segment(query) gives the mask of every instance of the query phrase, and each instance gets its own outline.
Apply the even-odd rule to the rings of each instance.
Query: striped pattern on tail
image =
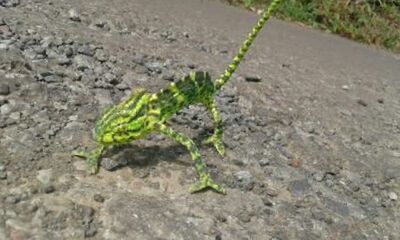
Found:
[[[245,55],[248,50],[248,49],[253,42],[259,32],[275,10],[282,0],[275,0],[267,7],[266,7],[262,15],[257,24],[252,30],[249,34],[248,38],[245,41],[234,58],[232,63],[228,65],[228,67],[223,74],[221,74],[220,78],[217,79],[214,84],[216,90],[220,89],[229,79],[235,71]]]

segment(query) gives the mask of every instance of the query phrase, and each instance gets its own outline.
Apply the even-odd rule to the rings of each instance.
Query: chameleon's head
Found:
[[[107,109],[97,120],[94,135],[95,140],[100,143],[105,145],[120,144],[127,143],[135,139],[141,138],[148,134],[147,117],[148,103],[150,96],[144,89],[138,89],[132,93],[132,95],[126,100],[117,105]]]

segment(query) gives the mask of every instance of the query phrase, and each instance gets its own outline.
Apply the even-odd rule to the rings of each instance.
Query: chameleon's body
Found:
[[[186,147],[190,153],[195,165],[196,172],[199,176],[199,182],[192,186],[191,192],[195,192],[205,188],[210,187],[221,193],[225,193],[225,190],[213,181],[205,170],[205,164],[202,162],[200,154],[196,146],[192,140],[184,135],[177,132],[164,124],[171,116],[187,106],[199,103],[204,105],[211,113],[215,128],[214,134],[204,142],[214,144],[219,154],[224,155],[224,147],[222,141],[222,122],[214,100],[216,93],[229,79],[238,66],[256,36],[281,1],[282,0],[274,0],[268,8],[266,8],[261,18],[251,32],[236,56],[233,61],[219,78],[213,82],[207,72],[193,72],[176,83],[172,83],[169,87],[157,93],[150,93],[143,89],[139,89],[133,92],[130,98],[107,110],[97,120],[94,134],[98,147],[90,153],[75,151],[73,155],[87,158],[91,173],[95,174],[98,170],[99,160],[105,149],[109,146],[124,144],[136,139],[145,138],[150,132],[159,132],[174,139]]]

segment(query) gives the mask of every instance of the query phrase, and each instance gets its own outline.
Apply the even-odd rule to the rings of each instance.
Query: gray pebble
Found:
[[[126,161],[116,161],[112,160],[109,158],[102,158],[101,162],[101,166],[105,169],[109,171],[115,170],[116,168],[127,165],[129,163],[125,160]]]
[[[3,104],[0,108],[0,112],[2,116],[3,114],[3,116],[10,113],[12,110],[12,106],[11,108],[10,104]]]
[[[95,26],[99,28],[104,28],[106,26],[107,22],[107,21],[103,19],[99,19],[94,22],[94,26]]]
[[[59,55],[55,50],[51,49],[46,49],[46,51],[45,55],[46,55],[48,59],[56,59],[60,56]],[[42,54],[41,56],[43,56]]]
[[[60,46],[59,50],[64,49],[71,47],[72,47],[72,45],[76,42],[71,38],[65,37],[67,38],[63,38],[63,44],[64,45]]]
[[[151,62],[149,63],[145,63],[145,67],[152,72],[159,73],[163,72],[162,71],[162,64],[159,62]]]
[[[274,206],[274,202],[273,202],[268,198],[270,197],[264,196],[266,197],[262,197],[264,198],[262,199],[265,206],[271,207]]]
[[[240,220],[241,221],[245,223],[247,223],[251,221],[251,215],[246,211],[242,211],[238,216],[238,217]]]
[[[117,61],[117,57],[115,56],[111,56],[110,55],[109,60],[111,63],[116,63]]]
[[[96,202],[98,202],[102,203],[106,200],[105,199],[102,195],[98,194],[95,194],[94,197],[93,197]]]
[[[226,222],[227,220],[227,218],[224,213],[220,212],[218,212],[215,214],[215,218],[220,222]]]
[[[32,49],[27,49],[26,51],[25,49],[23,53],[26,58],[32,60],[36,59],[37,55]]]
[[[40,43],[42,48],[46,49],[51,48],[54,44],[53,45],[54,38],[51,36],[46,36],[48,37],[44,37],[41,41]]]
[[[135,54],[132,60],[133,60],[133,62],[140,65],[144,65],[146,56],[143,54],[139,53],[135,53]]]
[[[67,65],[71,64],[71,59],[69,59],[66,55],[62,55],[57,58],[57,63],[60,65]]]
[[[149,72],[148,68],[147,68],[144,66],[140,65],[136,65],[135,69],[135,73],[136,72],[139,74],[145,74]]]
[[[312,122],[308,122],[304,123],[303,128],[305,132],[306,130],[306,132],[311,134],[315,133],[315,124]]]
[[[358,104],[364,107],[367,107],[368,105],[364,100],[360,99],[358,99],[357,102]]]
[[[100,76],[104,75],[105,71],[105,68],[101,66],[96,66],[93,70],[96,75]]]
[[[319,171],[317,173],[316,171],[313,175],[313,179],[318,182],[322,182],[324,180],[325,176],[325,172]]]
[[[292,194],[296,196],[300,196],[305,194],[308,193],[311,188],[311,186],[308,182],[307,179],[302,179],[300,180],[295,180],[290,183],[288,189]]]
[[[88,56],[92,56],[94,55],[94,51],[89,45],[85,44],[80,46],[79,46],[77,50],[78,52],[78,53]]]
[[[9,43],[4,41],[5,40],[1,41],[0,39],[0,49],[8,50],[9,48],[10,43],[9,45]]]
[[[259,165],[263,167],[266,166],[270,165],[270,160],[267,158],[263,158],[258,161]]]
[[[20,4],[20,0],[0,0],[0,6],[7,7],[15,7],[19,5]]]
[[[124,81],[122,81],[122,82],[116,85],[116,88],[120,90],[126,90],[130,88],[128,84],[129,83],[127,83]]]
[[[10,195],[6,197],[5,202],[9,204],[16,204],[21,201],[21,200],[20,196],[14,195]]]
[[[380,203],[382,207],[389,207],[391,204],[390,199],[381,199],[381,202]]]
[[[83,55],[78,55],[74,57],[74,63],[75,63],[78,70],[84,71],[85,69],[89,69],[93,68],[93,63],[91,58],[87,56]]]
[[[39,206],[35,204],[34,205],[30,205],[28,208],[28,211],[34,213],[32,212],[36,212],[39,208]]]
[[[319,221],[322,221],[327,223],[330,224],[333,222],[332,218],[326,213],[321,210],[322,209],[315,208],[311,208],[311,211],[313,218]]]
[[[365,179],[364,179],[363,183],[365,186],[372,187],[375,185],[376,185],[376,184],[375,180],[369,177]]]
[[[53,177],[53,170],[51,169],[43,169],[38,171],[37,174],[36,178],[44,185],[51,185],[49,184]]]
[[[69,19],[73,21],[80,22],[81,20],[79,14],[76,9],[71,9],[68,11]]]
[[[44,81],[44,78],[49,76],[53,76],[54,74],[54,73],[46,69],[41,69],[36,76],[39,81]]]
[[[48,83],[61,82],[62,80],[62,78],[60,76],[56,75],[49,75],[51,76],[47,76],[43,78],[44,81]]]
[[[102,49],[97,49],[94,56],[96,60],[101,61],[99,62],[104,62],[108,60],[109,58],[109,54],[105,51]]]
[[[50,130],[46,130],[46,135],[52,137],[50,136],[55,136],[56,133],[55,132],[53,129],[48,129]]]
[[[55,191],[55,187],[53,185],[49,185],[43,188],[43,192],[47,194],[51,193]]]
[[[35,54],[36,53],[41,55],[45,55],[46,53],[46,49],[40,46],[38,46],[34,47]]]
[[[174,81],[175,77],[176,76],[172,73],[166,73],[162,75],[162,79],[168,81]]]
[[[189,69],[195,69],[196,67],[197,66],[193,63],[188,63],[187,66]]]
[[[354,182],[352,182],[348,184],[349,188],[354,192],[358,192],[360,190],[360,186],[356,183]]]
[[[388,197],[389,195],[390,200],[395,201],[398,199],[398,195],[394,192],[389,192]]]
[[[332,211],[343,216],[348,216],[350,211],[348,205],[348,203],[343,201],[339,201],[334,199],[326,199],[326,207]]]
[[[176,36],[175,38],[174,33],[167,30],[168,31],[164,31],[160,33],[160,36],[165,39],[171,42],[174,41],[176,41]]]
[[[150,170],[148,169],[144,169],[140,171],[139,172],[138,177],[144,179],[142,178],[147,178],[150,174]]]
[[[248,82],[261,82],[261,77],[257,76],[245,76],[245,80]]]
[[[335,182],[331,179],[326,179],[325,184],[329,187],[333,187],[335,184]]]
[[[94,211],[95,213],[94,209],[88,206],[80,205],[77,206],[77,207],[82,219],[82,223],[86,225],[88,225],[93,221]]]
[[[64,43],[64,42],[63,38],[59,37],[55,37],[53,41],[54,45],[58,47],[63,45]]]
[[[265,190],[265,192],[268,196],[273,197],[274,197],[278,196],[279,192],[275,189],[270,187],[267,187]]]
[[[254,186],[254,184],[253,177],[249,171],[239,171],[235,173],[234,176],[236,180],[237,181],[240,188],[246,190],[251,190]]]
[[[72,47],[66,47],[64,50],[64,52],[65,56],[69,58],[73,56],[74,55],[74,51]]]
[[[14,112],[9,115],[9,119],[10,119],[16,122],[19,122],[21,118],[21,112]]]
[[[9,85],[4,83],[0,83],[0,95],[8,95],[10,93],[10,89]]]
[[[95,224],[92,223],[88,225],[85,230],[85,237],[91,237],[95,236],[97,232],[97,228],[96,228]]]
[[[106,72],[103,77],[104,77],[104,80],[108,83],[113,84],[111,85],[116,85],[120,82],[119,80],[121,79],[119,79],[113,74],[109,72]]]

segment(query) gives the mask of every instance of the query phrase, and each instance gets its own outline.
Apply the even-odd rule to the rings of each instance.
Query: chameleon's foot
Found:
[[[225,150],[224,145],[220,136],[219,138],[218,135],[214,134],[213,135],[209,137],[202,142],[205,144],[213,144],[217,151],[221,156],[224,156]]]
[[[193,184],[190,189],[190,192],[193,193],[203,190],[207,188],[210,188],[221,194],[226,194],[226,190],[222,187],[213,181],[209,175],[208,174],[204,174],[197,183]]]
[[[98,172],[99,168],[99,157],[97,153],[95,152],[74,151],[73,151],[72,154],[74,156],[79,157],[87,159],[86,160],[87,167],[89,174],[95,174]]]
[[[89,173],[93,175],[97,173],[99,170],[99,158],[98,158],[94,156],[89,156],[91,157],[87,158],[86,162],[88,170]]]

